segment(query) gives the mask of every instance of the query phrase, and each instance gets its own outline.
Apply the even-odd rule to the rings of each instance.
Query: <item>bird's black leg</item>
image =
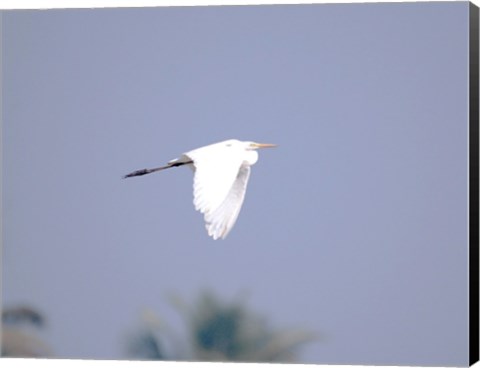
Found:
[[[123,178],[127,178],[131,177],[144,175],[153,172],[152,169],[141,169],[128,174],[123,177]]]
[[[127,178],[136,176],[140,176],[152,173],[158,171],[166,169],[173,167],[181,166],[187,164],[191,164],[194,162],[192,161],[188,161],[184,162],[174,162],[165,166],[160,167],[151,169],[143,169],[135,171],[124,176],[123,177],[123,178]]]

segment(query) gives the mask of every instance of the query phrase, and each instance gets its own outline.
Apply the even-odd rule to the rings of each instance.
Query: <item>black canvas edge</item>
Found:
[[[469,7],[469,225],[469,339],[469,364],[473,366],[479,359],[479,33],[479,8],[470,2]]]

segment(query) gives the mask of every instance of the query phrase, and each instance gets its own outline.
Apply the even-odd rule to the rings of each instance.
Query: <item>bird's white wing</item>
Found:
[[[242,165],[239,170],[237,176],[226,197],[219,207],[213,211],[205,213],[204,217],[206,224],[206,228],[209,235],[216,239],[220,238],[224,239],[232,229],[237,219],[243,203],[249,178],[250,174],[250,167]]]
[[[223,152],[217,154],[213,151],[203,150],[201,151],[192,151],[184,154],[192,159],[195,172],[193,188],[195,209],[205,214],[214,212],[223,202],[229,193],[236,179],[243,160],[242,158]]]

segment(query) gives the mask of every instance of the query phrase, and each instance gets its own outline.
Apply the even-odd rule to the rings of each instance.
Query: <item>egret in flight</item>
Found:
[[[124,176],[126,178],[143,175],[174,167],[188,165],[194,172],[193,192],[195,209],[203,213],[208,235],[214,239],[225,238],[234,226],[243,203],[250,172],[250,166],[254,165],[258,159],[257,149],[262,148],[275,147],[275,144],[259,143],[232,139],[202,147],[185,153],[178,158],[171,160],[165,166],[149,169],[138,170]]]

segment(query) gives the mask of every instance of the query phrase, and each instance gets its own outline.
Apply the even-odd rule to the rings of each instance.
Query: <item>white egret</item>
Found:
[[[194,171],[194,180],[193,189],[195,209],[203,213],[208,235],[214,239],[225,238],[231,230],[236,221],[243,203],[250,172],[250,166],[254,165],[258,159],[257,149],[262,148],[275,147],[275,144],[265,144],[231,139],[203,147],[184,153],[178,158],[171,160],[164,166],[151,169],[138,170],[124,176],[126,178],[143,175],[178,166],[187,165]]]

